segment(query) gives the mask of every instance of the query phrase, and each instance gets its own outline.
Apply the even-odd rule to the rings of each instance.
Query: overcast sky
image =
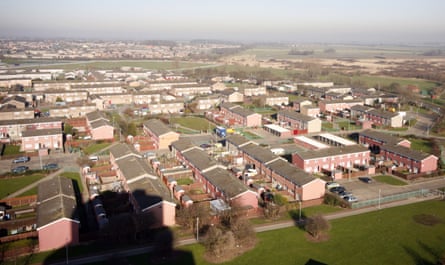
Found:
[[[59,38],[130,39],[141,40],[154,39],[187,40],[199,38],[244,41],[260,41],[275,42],[279,41],[310,42],[381,42],[402,43],[445,42],[445,0],[283,0],[268,1],[258,0],[133,0],[77,0],[73,1],[57,0],[0,0],[0,37]]]

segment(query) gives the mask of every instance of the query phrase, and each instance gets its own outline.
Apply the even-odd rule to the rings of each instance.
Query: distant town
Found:
[[[152,244],[157,247],[152,231],[168,228],[177,229],[182,244],[201,243],[212,257],[232,257],[224,249],[235,249],[254,241],[257,224],[275,224],[289,220],[289,226],[301,225],[315,240],[328,229],[313,230],[308,224],[321,220],[301,212],[326,205],[337,213],[378,210],[385,205],[422,199],[433,200],[444,198],[445,138],[445,101],[444,76],[445,60],[439,55],[432,57],[423,49],[401,58],[375,50],[367,51],[365,57],[344,55],[341,47],[310,48],[293,45],[259,46],[201,40],[189,42],[159,41],[138,41],[4,40],[0,41],[0,129],[1,156],[0,167],[0,243],[5,244],[33,239],[33,244],[1,251],[0,260],[15,260],[28,254],[67,249],[65,253],[57,256],[50,262],[68,262],[70,248],[102,241]],[[430,71],[414,70],[431,63]],[[213,233],[218,234],[217,239],[209,243]],[[253,243],[240,253],[256,247]],[[293,212],[293,220],[285,218]]]

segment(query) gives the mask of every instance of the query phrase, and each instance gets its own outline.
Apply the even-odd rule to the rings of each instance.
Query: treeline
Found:
[[[312,50],[302,50],[304,51],[293,49],[288,52],[288,55],[295,55],[304,56],[313,55],[314,53],[314,51]]]

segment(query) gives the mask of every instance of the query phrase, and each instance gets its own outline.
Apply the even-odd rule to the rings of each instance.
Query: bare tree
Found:
[[[320,235],[321,235],[326,232],[330,229],[330,225],[328,221],[321,215],[315,215],[317,216],[310,217],[306,219],[305,230],[316,239],[319,239]]]

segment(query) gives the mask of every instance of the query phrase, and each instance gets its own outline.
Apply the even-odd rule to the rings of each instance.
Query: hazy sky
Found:
[[[288,0],[276,1],[249,0],[120,0],[0,0],[0,37],[80,38],[111,39],[159,39],[186,40],[199,38],[229,40],[256,41],[347,42],[353,41],[366,42],[395,42],[399,43],[440,42],[445,43],[445,0]]]

